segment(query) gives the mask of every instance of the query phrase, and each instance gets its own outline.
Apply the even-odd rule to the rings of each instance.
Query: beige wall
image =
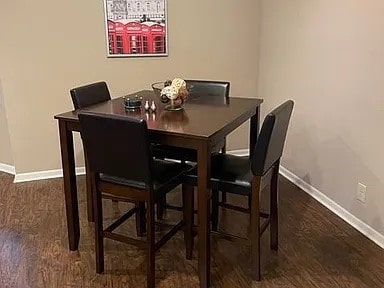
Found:
[[[14,165],[13,164],[12,153],[11,149],[8,125],[5,108],[4,101],[4,99],[2,91],[1,80],[0,82],[0,164]]]
[[[383,150],[384,136],[384,11],[384,2],[379,0],[290,0],[262,0],[262,12],[259,84],[259,95],[266,99],[264,111],[289,98],[294,99],[296,104],[288,139],[283,165],[291,171],[321,191],[363,221],[378,231],[384,234],[384,154]],[[358,181],[368,185],[366,205],[356,201],[356,189]]]
[[[107,80],[113,96],[118,96],[144,88],[149,88],[152,82],[175,77],[220,79],[232,81],[232,94],[254,97],[256,88],[258,49],[258,25],[259,1],[250,0],[242,1],[240,6],[237,1],[224,0],[206,1],[202,0],[190,1],[185,0],[168,1],[168,12],[170,45],[169,58],[130,58],[110,59],[106,58],[103,1],[82,1],[74,0],[54,2],[48,0],[36,1],[15,1],[5,0],[0,2],[0,34],[3,39],[0,43],[0,77],[2,81],[15,166],[18,173],[61,168],[57,127],[53,115],[73,108],[67,91],[72,87],[99,80]],[[236,148],[244,146],[243,136],[229,138],[229,147]],[[78,149],[77,156],[83,154]]]

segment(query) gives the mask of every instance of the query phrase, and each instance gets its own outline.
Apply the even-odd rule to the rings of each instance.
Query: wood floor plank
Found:
[[[102,276],[95,273],[94,239],[93,224],[87,222],[85,188],[85,176],[78,177],[81,235],[79,251],[73,252],[69,251],[66,230],[63,187],[62,179],[45,180],[13,184],[13,176],[0,172],[0,288],[72,287],[113,287],[145,287],[146,274],[145,267],[145,254],[135,247],[110,240],[105,240],[105,272]],[[268,232],[263,236],[261,245],[262,249],[261,259],[262,279],[260,283],[251,281],[249,270],[249,247],[240,245],[234,241],[227,241],[214,236],[212,240],[212,287],[266,287],[360,287],[384,287],[384,251],[353,228],[285,179],[280,178],[279,249],[277,253],[270,250]],[[198,287],[197,266],[197,251],[193,251],[193,260],[186,260],[182,233],[178,232],[171,240],[156,253],[156,287],[186,287]],[[249,216],[243,213],[221,209],[219,229],[245,237],[249,227]],[[105,217],[105,226],[132,206],[122,203],[114,206],[110,201],[104,201]],[[133,218],[116,231],[135,234],[135,224]],[[166,221],[175,221],[181,217],[180,212],[172,211],[166,214]],[[232,203],[247,205],[246,199],[228,195],[228,199]],[[174,204],[179,204],[181,191],[177,190],[168,198]]]

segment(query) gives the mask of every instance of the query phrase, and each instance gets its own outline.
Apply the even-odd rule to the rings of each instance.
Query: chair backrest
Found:
[[[103,173],[112,176],[124,178],[129,181],[144,183],[148,187],[152,185],[151,180],[152,175],[151,170],[152,157],[150,155],[149,139],[147,125],[145,121],[121,116],[96,113],[81,111],[78,115],[80,124],[82,137],[86,154],[88,159],[91,171],[95,173]]]
[[[286,137],[288,127],[294,104],[293,100],[288,100],[276,108],[266,116],[259,135],[254,152],[252,162],[252,173],[257,176],[261,176],[265,174],[282,155]]]
[[[83,108],[102,102],[107,101],[111,99],[110,93],[106,82],[98,82],[74,88],[70,90],[72,101],[75,109]]]
[[[210,104],[228,104],[229,100],[230,82],[219,81],[199,80],[186,80],[187,86],[189,90],[190,94],[189,93],[188,101],[196,101],[205,103]]]

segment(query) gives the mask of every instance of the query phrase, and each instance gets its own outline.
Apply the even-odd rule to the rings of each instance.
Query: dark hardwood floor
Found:
[[[146,274],[144,253],[132,246],[106,240],[105,261],[105,272],[102,276],[95,273],[93,225],[87,222],[85,202],[85,177],[78,177],[80,202],[81,235],[79,252],[70,252],[68,248],[62,184],[62,179],[45,180],[16,184],[12,184],[13,176],[0,172],[0,288],[18,287],[22,288],[43,287],[145,287]],[[212,240],[212,287],[363,287],[384,287],[384,251],[295,186],[281,177],[280,182],[280,217],[279,252],[275,253],[269,249],[269,234],[263,235],[262,248],[262,281],[258,283],[250,280],[248,269],[248,260],[249,248],[236,242],[227,241],[214,236]],[[186,261],[182,231],[180,232],[156,253],[156,287],[198,287],[196,250],[192,261]],[[221,210],[220,229],[245,235],[248,228],[248,215],[237,212]],[[105,217],[106,223],[126,209],[128,205],[120,202],[117,206],[106,200],[104,206],[107,212]],[[120,229],[135,232],[133,219]],[[167,222],[180,216],[177,212],[167,212]],[[179,196],[176,190],[169,199],[176,203]],[[229,196],[231,201],[245,203],[245,199]]]

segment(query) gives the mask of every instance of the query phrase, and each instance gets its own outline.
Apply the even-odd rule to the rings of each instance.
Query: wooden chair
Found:
[[[187,101],[192,103],[195,102],[204,103],[210,105],[224,105],[229,103],[230,82],[206,80],[186,80],[187,86],[190,92],[189,96]],[[188,161],[193,162],[197,162],[197,151],[193,149],[184,148],[166,145],[153,145],[153,156],[160,159],[172,159],[179,160],[183,162]],[[157,205],[157,215],[158,219],[162,219],[165,207],[166,208],[177,210],[181,210],[181,207],[166,204],[166,199],[164,199]],[[213,148],[214,153],[221,152],[225,153],[226,149],[226,140],[224,139],[218,146]],[[222,195],[224,203],[226,200],[225,191]]]
[[[212,191],[212,230],[217,230],[219,211],[218,207],[219,205],[218,192],[221,191],[247,196],[251,198],[251,205],[250,209],[239,207],[222,202],[221,206],[239,211],[251,213],[250,234],[252,275],[255,280],[260,280],[260,238],[265,230],[270,224],[270,247],[274,250],[278,250],[278,178],[280,159],[282,154],[289,122],[294,105],[293,101],[289,100],[282,104],[267,115],[264,121],[255,147],[250,147],[251,156],[242,157],[226,154],[217,154],[212,157],[211,187]],[[269,214],[260,212],[259,201],[260,193],[267,185],[270,181],[270,209]],[[186,175],[183,186],[184,193],[192,193],[193,187],[197,185],[196,169]],[[192,234],[192,224],[190,220],[186,228],[187,232]],[[260,224],[260,217],[268,218],[261,226]],[[192,254],[192,247],[188,247],[187,256]]]
[[[133,245],[146,250],[147,256],[147,287],[151,288],[155,287],[155,252],[185,224],[183,220],[179,221],[174,227],[159,240],[155,242],[155,228],[154,205],[162,196],[182,183],[182,175],[193,167],[184,163],[178,163],[170,161],[154,159],[151,154],[148,129],[145,121],[121,116],[115,116],[79,111],[79,118],[85,150],[89,161],[89,166],[93,181],[94,216],[95,220],[95,231],[96,269],[97,273],[102,273],[104,269],[104,251],[103,242],[104,238],[108,238]],[[113,232],[116,228],[133,215],[141,214],[144,210],[134,207],[106,228],[103,228],[103,222],[102,195],[109,195],[115,199],[146,204],[146,217],[147,232],[145,240],[141,240]],[[139,219],[144,220],[145,215],[140,215]],[[193,240],[185,238],[186,243]]]
[[[80,109],[103,102],[107,101],[111,99],[110,93],[106,82],[97,82],[73,88],[70,91],[72,102],[75,110]],[[89,222],[93,222],[93,208],[92,203],[93,203],[91,190],[90,188],[92,184],[88,176],[86,180],[87,190],[87,216]],[[89,169],[86,155],[84,152],[86,175]]]
[[[74,107],[74,109],[79,109],[83,108],[99,103],[107,101],[111,99],[110,93],[106,82],[96,82],[98,83],[93,83],[86,85],[74,88],[70,90],[70,93]]]

